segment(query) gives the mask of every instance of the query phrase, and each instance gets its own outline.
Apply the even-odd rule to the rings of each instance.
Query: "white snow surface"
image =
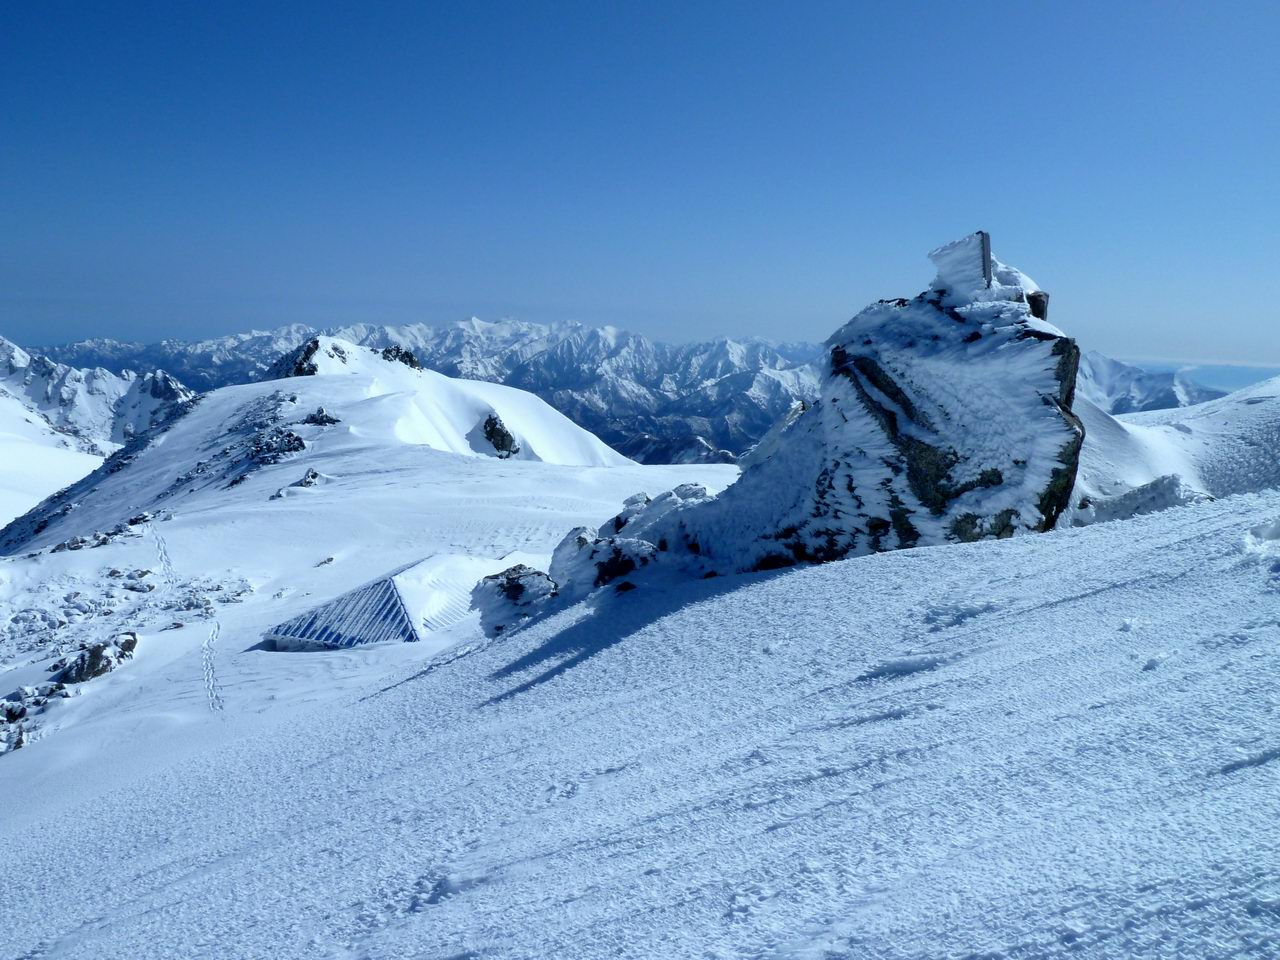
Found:
[[[1280,380],[1274,378],[1214,400],[1183,408],[1159,410],[1112,417],[1078,395],[1073,408],[1085,425],[1085,434],[1071,507],[1059,520],[1059,526],[1121,518],[1203,498],[1255,491],[1280,484]]]
[[[424,551],[427,539],[515,539],[514,530],[586,505],[549,498],[572,478],[669,469],[628,467],[570,472],[544,464],[500,462],[421,451],[417,489],[393,468],[382,484],[321,485],[304,511],[290,497],[269,514],[253,499],[155,524],[178,571],[225,575],[228,564],[258,586],[242,603],[220,606],[217,675],[224,710],[208,710],[200,659],[205,630],[143,631],[136,658],[58,706],[61,729],[0,760],[6,812],[1,820],[0,955],[48,958],[442,958],[625,957],[846,958],[1271,957],[1280,949],[1280,753],[1273,693],[1280,678],[1280,493],[1272,490],[1044,536],[885,553],[814,567],[610,594],[492,642],[463,620],[434,660],[420,644],[288,655],[252,648],[282,605],[274,591],[325,593],[360,572]],[[154,543],[140,539],[0,565],[6,597],[22,583],[55,580],[62,589],[104,564],[141,563]],[[336,562],[315,570],[307,561],[341,541],[351,546]]]
[[[82,451],[72,438],[53,429],[46,421],[18,399],[5,393],[0,387],[0,527],[29,510],[46,497],[89,473],[103,461],[101,457]]]

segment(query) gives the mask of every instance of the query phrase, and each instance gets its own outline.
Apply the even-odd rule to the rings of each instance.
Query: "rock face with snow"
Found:
[[[323,331],[331,338],[384,351],[391,360],[408,356],[425,368],[453,377],[501,383],[534,393],[630,457],[652,463],[729,462],[754,444],[797,399],[813,400],[818,390],[817,345],[725,339],[689,344],[665,344],[610,327],[591,328],[576,324],[545,325],[513,321],[489,323],[473,319],[439,328],[419,324],[392,326],[359,324]],[[288,375],[279,358],[313,342],[318,330],[294,324],[266,334],[257,332],[193,343],[170,341],[149,345],[97,339],[51,348],[50,354],[69,362],[122,369],[126,366],[163,366],[203,389]]]
[[[79,369],[30,353],[0,337],[0,392],[15,398],[57,430],[74,438],[85,452],[104,455],[164,418],[172,407],[191,398],[195,394],[161,369],[139,374],[129,369],[117,374],[102,368]]]
[[[550,574],[568,598],[603,585],[652,562],[674,562],[702,575],[781,567],[912,546],[1005,537],[1052,528],[1070,502],[1084,430],[1072,407],[1079,352],[1074,342],[1043,319],[1047,298],[1027,276],[991,258],[985,234],[976,234],[931,253],[939,272],[931,288],[914,298],[880,301],[861,312],[829,339],[826,372],[819,401],[784,425],[734,485],[714,499],[697,490],[678,490],[622,514],[597,536],[577,530],[557,552]]]

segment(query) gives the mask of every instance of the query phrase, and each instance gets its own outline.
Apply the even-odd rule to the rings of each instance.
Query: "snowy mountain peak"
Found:
[[[1113,414],[1132,413],[1189,406],[1226,396],[1225,392],[1198,384],[1185,372],[1153,372],[1109,358],[1095,351],[1088,351],[1082,357],[1079,379],[1080,394],[1103,411]]]
[[[160,369],[142,374],[127,369],[117,374],[102,368],[80,369],[25,350],[0,336],[0,391],[14,398],[53,429],[72,438],[83,451],[100,455],[108,453],[165,416],[169,407],[194,395],[177,380]]]

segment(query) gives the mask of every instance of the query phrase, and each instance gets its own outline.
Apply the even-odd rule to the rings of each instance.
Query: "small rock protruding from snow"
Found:
[[[303,425],[328,426],[337,424],[341,422],[337,417],[333,416],[327,412],[324,406],[318,406],[316,410],[306,416],[302,421]]]
[[[548,575],[525,564],[517,564],[498,573],[485,576],[471,591],[471,606],[480,612],[482,627],[487,635],[494,636],[532,617],[546,601],[558,596],[556,583]]]
[[[483,425],[483,434],[486,440],[493,448],[499,459],[506,459],[519,453],[521,448],[515,437],[496,413],[490,413],[486,418]]]

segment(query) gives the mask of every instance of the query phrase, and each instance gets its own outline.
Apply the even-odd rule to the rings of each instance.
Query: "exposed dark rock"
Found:
[[[1037,290],[1030,292],[1026,295],[1026,300],[1033,316],[1038,319],[1044,321],[1048,321],[1049,295],[1047,292]]]
[[[383,359],[392,362],[400,362],[413,369],[422,369],[422,365],[413,352],[398,345],[392,345],[381,350],[380,354]]]
[[[114,670],[124,661],[132,658],[138,639],[134,632],[126,632],[118,635],[113,641],[96,642],[86,645],[77,655],[54,664],[54,668],[58,671],[53,678],[55,682],[63,684],[81,683]]]
[[[495,413],[490,413],[483,424],[483,434],[485,438],[493,447],[499,459],[505,459],[519,453],[521,449],[513,434],[507,428],[499,416]]]
[[[314,411],[306,416],[302,421],[303,424],[322,426],[327,426],[336,424],[342,421],[329,414],[322,405]]]
[[[315,359],[323,347],[331,357],[343,363],[347,362],[346,352],[341,345],[331,342],[323,346],[320,337],[314,337],[282,356],[269,367],[262,379],[271,380],[303,376],[315,376],[319,370]]]

